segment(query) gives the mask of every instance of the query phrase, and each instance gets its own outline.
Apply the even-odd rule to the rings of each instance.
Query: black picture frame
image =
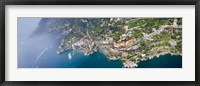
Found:
[[[199,51],[199,39],[200,19],[200,0],[1,0],[0,11],[0,22],[1,20],[0,27],[0,56],[0,84],[3,86],[45,86],[49,85],[54,86],[76,86],[80,85],[89,86],[116,86],[155,86],[197,86],[199,85],[199,63],[200,61],[199,56],[200,56],[198,51]],[[5,81],[5,45],[6,47],[5,40],[5,16],[6,18],[5,11],[5,6],[8,5],[195,5],[195,42],[195,69],[195,81],[91,81],[93,82],[85,81],[53,81],[55,82],[49,81]]]

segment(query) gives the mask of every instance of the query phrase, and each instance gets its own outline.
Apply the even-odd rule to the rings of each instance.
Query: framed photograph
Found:
[[[16,0],[10,0],[6,1],[1,1],[1,17],[0,30],[1,46],[0,59],[1,85],[5,86],[38,85],[44,86],[49,85],[114,85],[118,86],[131,85],[141,86],[146,85],[168,85],[172,86],[176,85],[185,86],[195,86],[199,85],[199,69],[198,38],[200,16],[200,4],[199,0],[135,0],[131,1],[127,0],[67,0],[52,0],[48,1],[44,0],[38,1]]]

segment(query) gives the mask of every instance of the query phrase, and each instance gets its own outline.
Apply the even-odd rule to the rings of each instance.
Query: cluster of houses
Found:
[[[121,47],[125,47],[130,45],[134,43],[136,40],[136,38],[131,39],[126,41],[117,42],[119,43],[114,42],[113,45],[113,46],[117,48]]]
[[[172,40],[169,40],[170,45],[174,47],[175,45],[176,47],[177,43],[175,40],[171,39]]]
[[[90,55],[91,54],[95,51],[97,50],[92,48],[94,47],[94,43],[91,37],[86,37],[82,39],[76,43],[73,44],[72,47],[73,50],[82,50],[83,51],[85,55]]]

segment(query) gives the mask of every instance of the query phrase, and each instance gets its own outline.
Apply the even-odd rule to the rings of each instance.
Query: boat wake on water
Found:
[[[37,57],[32,67],[34,67],[34,66],[38,61],[39,59],[46,50],[48,50],[48,47],[44,49]]]

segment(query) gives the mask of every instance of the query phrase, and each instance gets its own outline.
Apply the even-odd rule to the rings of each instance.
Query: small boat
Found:
[[[68,59],[71,59],[72,57],[70,52],[68,55]]]

